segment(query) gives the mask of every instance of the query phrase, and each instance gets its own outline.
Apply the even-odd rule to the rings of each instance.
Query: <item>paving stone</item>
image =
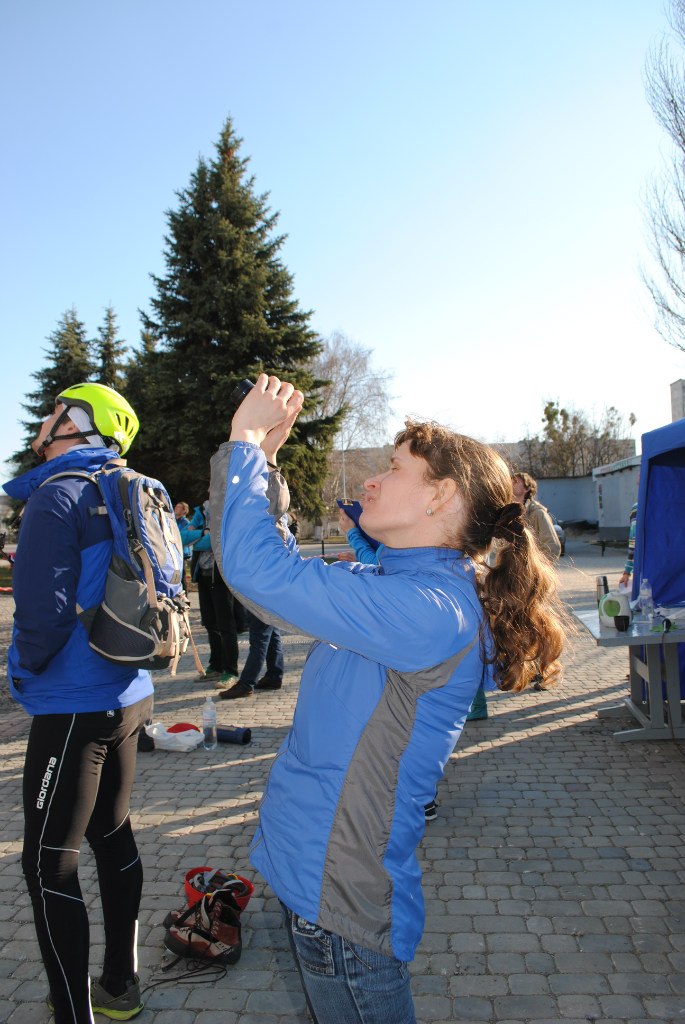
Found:
[[[581,952],[577,953],[568,953],[557,959],[558,970],[562,973],[599,973],[606,974],[615,969],[615,961],[611,956],[599,952],[587,953]]]
[[[609,980],[612,990],[617,993],[628,993],[640,995],[670,994],[671,990],[667,979],[660,975],[649,974],[643,972],[636,974],[622,974],[614,973],[609,976]]]
[[[581,1015],[583,1020],[594,1020],[602,1017],[600,1006],[601,1005],[598,997],[580,994],[562,995],[558,996],[557,1000],[560,1016],[566,1021],[569,1017],[573,1018]]]
[[[442,996],[429,994],[419,994],[414,997],[415,1008],[418,1019],[422,1020],[431,1021],[442,1018],[448,1019],[451,1011],[451,999]]]
[[[455,996],[479,996],[488,997],[505,994],[508,989],[507,981],[504,976],[480,974],[466,975],[462,974],[451,979],[449,983],[450,992]]]
[[[412,977],[411,989],[414,996],[424,995],[427,996],[444,996],[448,995],[448,980],[445,976],[432,974],[420,974]]]
[[[651,1015],[652,1020],[665,1020],[670,1023],[678,1020],[682,1020],[685,1013],[685,998],[673,997],[644,998],[644,1003],[647,1013]]]
[[[178,1009],[157,1011],[151,1024],[195,1024],[197,1013],[193,1010]]]
[[[598,997],[603,1017],[617,1017],[628,1020],[634,1019],[644,1016],[645,1008],[641,1000],[634,996],[624,995],[602,995]]]
[[[485,950],[485,939],[482,935],[472,934],[459,934],[448,935],[448,940],[449,948],[456,953]]]
[[[555,1014],[556,1006],[555,1001],[552,997],[545,995],[525,995],[515,996],[511,995],[494,999],[494,1008],[497,1019],[512,1017],[516,1017],[526,1020],[538,1020],[542,1018],[552,1018]]]
[[[514,995],[529,995],[549,992],[549,982],[547,977],[541,974],[527,973],[522,974],[513,974],[508,976],[508,983],[510,991]]]
[[[31,1002],[15,1003],[10,1003],[8,1009],[7,1024],[47,1024],[52,1019],[53,1015],[48,1009],[44,999],[42,1003]]]
[[[143,999],[146,1009],[154,1010],[171,1009],[178,1009],[184,1005],[190,990],[182,985],[182,983],[161,986],[143,994]]]
[[[296,1013],[303,1013],[305,1006],[305,997],[303,992],[283,991],[284,992],[263,991],[251,993],[248,997],[247,1004],[247,1010],[252,1013],[279,1013],[283,1014]]]
[[[591,994],[610,993],[611,989],[608,978],[600,974],[592,974],[574,973],[572,974],[560,974],[550,977],[550,987],[552,992],[559,995],[578,994]]]
[[[600,934],[598,935],[583,935],[579,940],[579,944],[581,952],[606,952],[610,953],[615,952],[630,951],[633,947],[633,942],[630,936],[616,935]]]
[[[511,953],[493,953],[487,956],[487,966],[489,973],[496,974],[510,975],[524,972],[528,959],[521,954]]]
[[[285,1020],[301,1022],[309,1021],[309,1017],[305,1017],[304,1013],[286,1017],[281,1014],[263,1013],[247,1013],[240,1016],[239,1020],[240,1024],[284,1024]]]
[[[476,1022],[492,1020],[493,1007],[491,1001],[486,999],[471,997],[457,997],[454,1001],[454,1017],[450,1018],[461,1022],[468,1021]],[[424,1018],[427,1024],[431,1018]]]
[[[200,1011],[194,1018],[194,1024],[235,1024],[239,1020],[238,1015],[232,1012],[228,1012],[223,1010],[213,1010],[209,1011]]]

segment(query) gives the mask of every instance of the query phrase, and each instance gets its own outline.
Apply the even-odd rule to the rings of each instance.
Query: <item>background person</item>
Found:
[[[355,560],[364,564],[377,564],[379,548],[374,548],[365,537],[364,532],[357,527],[352,519],[342,509],[338,509],[338,527],[345,536],[353,552],[342,552],[337,557],[341,560],[351,561]]]
[[[540,549],[545,552],[552,561],[556,561],[561,555],[561,544],[547,509],[534,498],[537,492],[537,483],[528,473],[518,473],[512,476],[512,486],[514,499],[524,505],[526,525],[531,531]]]
[[[247,608],[244,612],[247,620],[249,633],[249,651],[243,668],[237,683],[220,693],[220,699],[229,700],[251,696],[255,691],[276,690],[281,688],[284,674],[284,661],[280,631],[274,626],[264,622]]]
[[[205,674],[196,676],[196,682],[212,681],[216,689],[228,689],[238,680],[238,664],[239,658],[238,635],[233,606],[233,596],[226,584],[217,566],[211,544],[209,501],[205,501],[202,512],[204,525],[201,538],[194,543],[194,550],[198,555],[192,579],[197,583],[201,623],[207,633],[210,652]]]
[[[554,574],[522,520],[520,506],[512,501],[511,478],[502,459],[485,445],[432,424],[411,423],[398,435],[389,471],[366,481],[362,527],[386,546],[378,566],[300,558],[293,538],[285,550],[267,512],[267,465],[260,446],[268,436],[275,447],[284,442],[304,399],[292,386],[262,375],[234,416],[230,439],[212,459],[214,550],[231,585],[269,617],[318,638],[307,657],[292,726],[275,760],[261,805],[259,829],[251,847],[251,860],[280,898],[291,945],[314,1020],[320,1023],[409,1024],[415,1020],[406,961],[412,959],[423,928],[424,915],[416,848],[425,828],[424,811],[458,738],[477,687],[485,679],[508,691],[525,688],[537,664],[549,680],[557,677],[564,633],[556,610]],[[477,563],[495,537],[505,541],[490,572]]]
[[[179,530],[190,526],[190,521],[188,518],[190,511],[189,504],[183,501],[178,501],[174,507],[174,513]]]
[[[193,530],[189,519],[190,507],[186,502],[180,501],[175,504],[174,509],[174,514],[181,538],[183,549],[183,574],[182,583],[183,589],[187,594],[188,571],[188,567],[192,554],[192,547],[195,541],[200,538],[202,534],[202,530]]]
[[[47,480],[58,473],[95,472],[114,457],[125,454],[138,430],[138,419],[125,398],[103,385],[88,383],[69,387],[57,397],[55,411],[46,418],[32,447],[46,461],[3,486],[9,496],[26,502],[13,577],[16,610],[8,664],[11,694],[33,716],[26,753],[23,785],[25,829],[22,864],[33,909],[37,936],[48,979],[56,1024],[92,1024],[92,1009],[115,1020],[128,1020],[143,1010],[137,972],[136,936],[143,872],[131,826],[129,807],[135,769],[138,732],[151,713],[153,689],[149,672],[108,661],[92,650],[76,609],[96,606],[103,598],[112,549],[112,534],[108,517],[88,514],[103,503],[96,484],[75,476]],[[101,979],[89,985],[89,925],[78,877],[78,857],[84,834],[95,856],[104,919],[105,953]]]
[[[636,501],[632,507],[629,516],[629,536],[627,558],[622,575],[619,580],[619,585],[623,587],[628,587],[633,573],[634,558],[635,553],[637,512],[638,506]]]

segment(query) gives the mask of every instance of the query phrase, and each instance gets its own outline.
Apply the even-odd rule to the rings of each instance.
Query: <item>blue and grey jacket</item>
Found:
[[[251,848],[251,860],[283,902],[302,917],[362,945],[405,961],[412,959],[423,930],[424,911],[416,849],[424,831],[424,805],[431,801],[480,682],[492,683],[483,652],[493,644],[474,588],[472,563],[453,550],[441,548],[382,549],[379,565],[339,562],[329,566],[319,558],[301,559],[293,537],[286,549],[267,510],[267,467],[262,452],[253,445],[226,443],[212,459],[213,546],[229,585],[249,604],[260,606],[259,617],[316,637],[304,669],[292,727],[276,756],[260,807],[260,824]]]
[[[77,616],[77,606],[86,609],[102,602],[112,547],[112,535],[107,516],[91,515],[89,510],[102,504],[97,486],[81,478],[69,477],[42,484],[53,475],[70,471],[94,472],[113,458],[109,448],[76,447],[3,485],[10,497],[26,502],[13,574],[15,611],[12,641],[8,654],[8,673],[12,695],[32,715],[104,711],[129,706],[153,692],[150,672],[109,662],[89,648],[87,633]]]

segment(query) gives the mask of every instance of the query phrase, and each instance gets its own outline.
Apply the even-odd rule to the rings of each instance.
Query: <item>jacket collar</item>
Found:
[[[439,568],[465,577],[473,583],[475,574],[474,565],[470,557],[464,556],[460,550],[442,547],[392,548],[382,546],[379,555],[379,563],[382,567],[384,574],[390,575],[395,572],[404,572],[414,569],[422,570]]]
[[[110,449],[87,445],[73,447],[62,455],[33,467],[14,479],[2,485],[8,495],[17,500],[26,501],[35,490],[46,480],[53,475],[71,470],[78,470],[90,473],[95,472],[108,462],[119,457]]]

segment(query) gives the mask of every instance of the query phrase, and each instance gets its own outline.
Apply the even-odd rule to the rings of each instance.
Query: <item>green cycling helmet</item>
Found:
[[[133,409],[126,399],[115,390],[103,384],[88,382],[71,386],[60,393],[56,399],[68,408],[75,406],[85,410],[95,428],[106,442],[116,442],[121,455],[126,454],[139,429],[139,421]]]

